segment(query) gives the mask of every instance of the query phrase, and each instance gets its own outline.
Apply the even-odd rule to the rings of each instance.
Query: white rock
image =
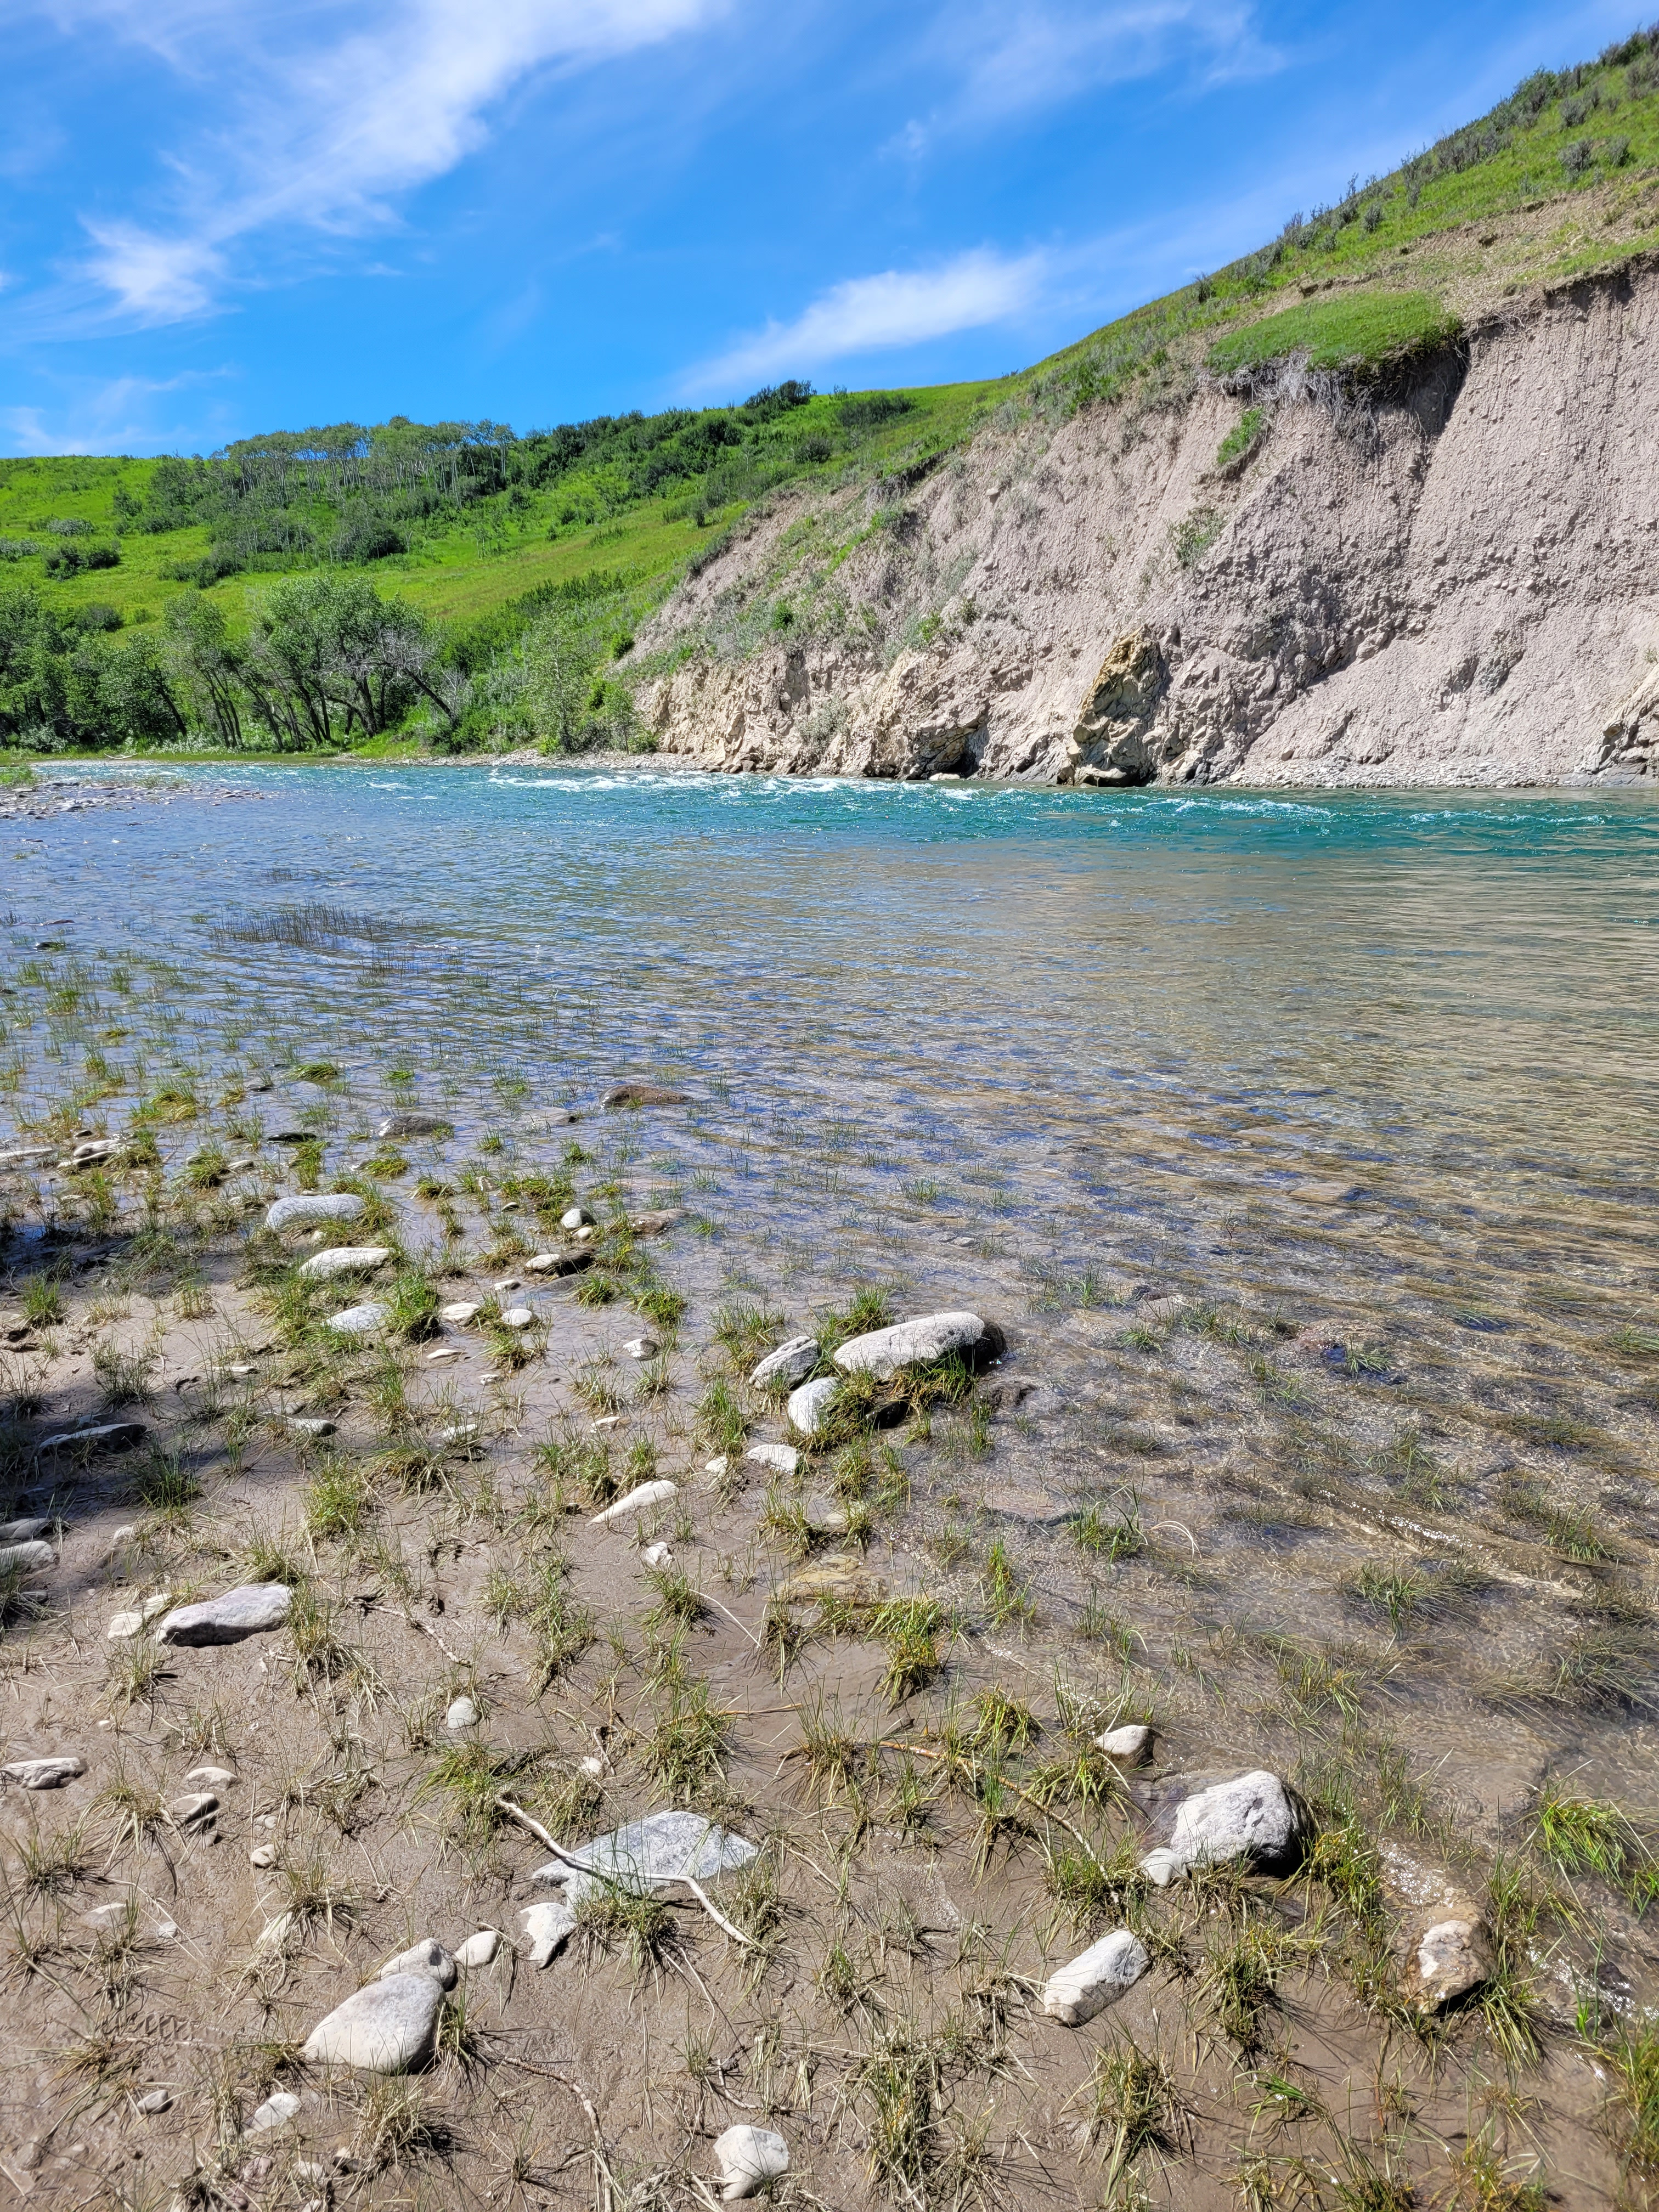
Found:
[[[453,1955],[458,1967],[470,1971],[487,1966],[495,1960],[501,1939],[498,1930],[486,1929],[474,1934],[459,1946]]]
[[[458,1978],[458,1962],[435,1938],[423,1938],[380,1969],[380,1980],[401,1974],[429,1976],[446,1991],[454,1987]]]
[[[445,1726],[453,1732],[459,1732],[477,1726],[479,1717],[478,1709],[471,1696],[462,1695],[457,1697],[449,1705],[446,1713]]]
[[[249,1865],[258,1870],[264,1870],[274,1867],[277,1863],[278,1854],[275,1845],[269,1844],[255,1846],[249,1853]]]
[[[775,2131],[741,2123],[728,2128],[715,2140],[714,2148],[725,2202],[749,2197],[769,2180],[782,2175],[789,2168],[789,2153],[784,2138]]]
[[[1151,1958],[1140,1939],[1128,1929],[1117,1929],[1099,1940],[1078,1957],[1057,1970],[1049,1978],[1043,1991],[1043,2013],[1068,2025],[1082,2025],[1122,1996],[1147,1971]]]
[[[599,1754],[588,1754],[578,1762],[578,1769],[587,1778],[596,1781],[601,1780],[608,1771],[606,1760]]]
[[[294,1923],[295,1917],[292,1911],[284,1910],[265,1925],[256,1942],[255,1951],[268,1951],[282,1947]]]
[[[301,1263],[297,1272],[301,1277],[312,1279],[325,1279],[339,1276],[371,1273],[383,1266],[392,1257],[391,1248],[382,1246],[338,1246],[323,1249]]]
[[[0,1769],[5,1778],[28,1790],[43,1790],[58,1788],[86,1773],[86,1762],[77,1755],[57,1755],[12,1762]]]
[[[792,1426],[805,1436],[814,1436],[827,1419],[830,1407],[842,1387],[841,1377],[823,1377],[801,1384],[790,1394],[787,1402],[787,1416]]]
[[[574,1206],[566,1211],[560,1219],[560,1227],[568,1232],[574,1232],[585,1225],[592,1224],[595,1218],[588,1210],[579,1206]]]
[[[546,1966],[575,1928],[575,1914],[562,1899],[531,1905],[520,1912],[526,1937],[531,1946],[531,1964],[539,1969]]]
[[[411,1109],[392,1115],[380,1121],[374,1133],[377,1140],[448,1133],[453,1125],[447,1119],[424,1111]]]
[[[167,1815],[181,1831],[204,1826],[211,1821],[219,1809],[219,1800],[213,1791],[191,1792],[173,1802],[167,1806]]]
[[[1142,1871],[1159,1887],[1195,1866],[1245,1859],[1272,1870],[1291,1863],[1301,1835],[1301,1814],[1282,1780],[1273,1773],[1258,1770],[1194,1794],[1178,1807],[1169,1845],[1155,1850],[1141,1862]]]
[[[532,1326],[536,1320],[536,1315],[532,1309],[522,1305],[506,1309],[501,1315],[501,1326],[516,1331],[521,1331]]]
[[[520,1278],[508,1277],[495,1282],[492,1285],[493,1293],[498,1297],[521,1287]]]
[[[153,2116],[168,2109],[172,2102],[171,2094],[164,2090],[155,2090],[137,2100],[136,2108],[140,2114]]]
[[[145,1425],[132,1419],[87,1426],[54,1434],[42,1440],[35,1449],[39,1456],[62,1449],[73,1449],[85,1455],[131,1449],[142,1442],[146,1433]]]
[[[0,1547],[0,1575],[9,1571],[35,1572],[55,1565],[57,1556],[51,1544],[41,1540],[25,1543]]]
[[[230,1363],[225,1370],[231,1379],[244,1380],[252,1377],[257,1371],[256,1366],[248,1363]]]
[[[764,1388],[769,1385],[793,1387],[803,1382],[818,1361],[821,1348],[817,1339],[808,1334],[788,1340],[761,1360],[749,1378],[752,1387]]]
[[[662,1568],[671,1564],[674,1556],[671,1547],[665,1543],[658,1542],[644,1547],[641,1555],[642,1561],[648,1568]]]
[[[429,1974],[404,1972],[376,1980],[347,1998],[318,2025],[306,2044],[303,2055],[308,2063],[349,2065],[383,2074],[403,2073],[423,2065],[432,2056],[444,2000],[443,1988]]]
[[[719,1455],[704,1463],[703,1472],[716,1479],[723,1477],[728,1470],[729,1461],[726,1455]]]
[[[914,1319],[860,1335],[844,1343],[834,1355],[835,1364],[845,1373],[866,1372],[884,1382],[905,1365],[937,1359],[953,1351],[967,1351],[979,1343],[988,1327],[980,1316],[968,1310],[953,1310]]]
[[[204,1765],[191,1771],[184,1777],[186,1785],[206,1790],[216,1790],[234,1785],[240,1778],[234,1771],[214,1765]]]
[[[479,1424],[476,1421],[465,1421],[450,1425],[440,1432],[440,1442],[447,1447],[475,1443],[479,1434]]]
[[[217,1597],[175,1609],[164,1618],[158,1632],[159,1641],[168,1645],[200,1646],[236,1642],[251,1635],[276,1629],[287,1622],[293,1596],[289,1587],[279,1583],[259,1583],[238,1587]]]
[[[266,2099],[250,2116],[246,2130],[249,2134],[267,2131],[284,2124],[294,2118],[301,2109],[301,2099],[291,2092],[277,2091]]]
[[[665,1504],[677,1494],[678,1486],[673,1480],[662,1479],[641,1485],[591,1518],[590,1525],[595,1527],[607,1526]]]
[[[1152,1740],[1152,1732],[1149,1726],[1136,1723],[1121,1725],[1095,1738],[1096,1745],[1115,1761],[1126,1765],[1137,1763],[1146,1755]]]
[[[364,1210],[364,1199],[353,1194],[308,1194],[284,1197],[273,1202],[266,1214],[266,1226],[273,1231],[300,1223],[323,1220],[349,1220],[357,1218]]]
[[[106,1630],[106,1640],[128,1640],[141,1633],[151,1620],[168,1609],[172,1603],[172,1593],[163,1590],[143,1600],[137,1609],[122,1613],[112,1618]]]
[[[748,1447],[744,1454],[745,1461],[784,1475],[793,1475],[798,1472],[801,1457],[796,1448],[787,1444],[772,1443],[757,1443]]]
[[[434,1365],[452,1364],[459,1360],[463,1356],[458,1349],[449,1346],[440,1346],[428,1352],[425,1356],[427,1364]]]
[[[51,1516],[37,1516],[30,1518],[14,1520],[0,1525],[0,1546],[32,1541],[43,1538],[54,1525]]]
[[[644,1362],[654,1358],[661,1349],[657,1340],[647,1334],[626,1341],[623,1347],[625,1354],[636,1361]]]
[[[351,1336],[370,1334],[383,1328],[391,1317],[391,1308],[383,1302],[368,1301],[342,1310],[328,1318],[325,1326],[337,1334]]]
[[[596,1236],[596,1229],[591,1225],[585,1225],[574,1232],[574,1241],[580,1244],[591,1243]]]
[[[468,1325],[476,1319],[482,1309],[482,1302],[464,1300],[455,1302],[441,1309],[440,1317],[446,1323],[459,1326]]]
[[[336,1433],[337,1425],[330,1419],[316,1417],[287,1416],[286,1425],[290,1431],[297,1435],[321,1438]]]

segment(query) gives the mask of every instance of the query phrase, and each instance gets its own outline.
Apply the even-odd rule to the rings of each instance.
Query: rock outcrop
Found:
[[[1465,337],[1364,393],[1284,366],[1244,386],[1204,379],[1139,405],[1093,405],[1064,420],[993,418],[968,447],[891,483],[810,488],[781,497],[676,593],[639,640],[642,660],[668,672],[639,684],[635,705],[662,750],[708,769],[912,778],[957,775],[1093,784],[1479,785],[1650,780],[1659,769],[1659,270],[1641,260],[1474,319]],[[1265,424],[1243,459],[1219,465],[1218,448],[1249,404]]]

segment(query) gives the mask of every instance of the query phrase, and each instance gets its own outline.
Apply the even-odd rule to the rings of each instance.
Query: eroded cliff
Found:
[[[1059,421],[1012,408],[917,480],[814,489],[782,500],[675,593],[639,643],[648,668],[636,704],[660,749],[712,768],[916,777],[956,772],[1054,781],[1469,786],[1659,776],[1659,267],[1650,259],[1483,313],[1458,342],[1361,391],[1283,362],[1246,384],[1192,375],[1133,408],[1095,405]]]

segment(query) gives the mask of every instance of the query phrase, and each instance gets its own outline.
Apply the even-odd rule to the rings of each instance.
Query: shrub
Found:
[[[1595,153],[1592,143],[1588,137],[1571,142],[1562,149],[1561,159],[1563,170],[1569,181],[1574,181],[1582,176],[1594,165]]]
[[[1253,406],[1243,413],[1239,422],[1220,443],[1216,456],[1216,466],[1224,469],[1249,453],[1260,441],[1266,428],[1267,420],[1264,410]]]
[[[842,428],[851,430],[873,428],[896,419],[915,409],[915,402],[908,394],[898,392],[876,392],[842,398],[838,410]]]

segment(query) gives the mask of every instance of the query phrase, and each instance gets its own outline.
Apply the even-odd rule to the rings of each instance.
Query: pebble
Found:
[[[632,1218],[629,1225],[637,1237],[654,1237],[664,1233],[683,1218],[680,1210],[647,1211]]]
[[[791,1392],[787,1402],[787,1415],[791,1426],[806,1437],[812,1437],[826,1423],[831,1407],[842,1386],[842,1377],[833,1376],[806,1382]]]
[[[789,2154],[785,2139],[775,2130],[742,2123],[726,2129],[713,2145],[724,2202],[746,2198],[788,2170]]]
[[[498,1930],[486,1929],[474,1934],[459,1945],[453,1955],[457,1966],[466,1971],[488,1966],[495,1960],[501,1939]]]
[[[445,1718],[445,1727],[453,1732],[459,1732],[476,1727],[479,1719],[478,1707],[471,1697],[464,1695],[456,1698],[447,1708]]]
[[[795,1448],[787,1444],[773,1443],[759,1443],[749,1446],[744,1455],[746,1461],[787,1476],[798,1473],[801,1456]]]
[[[724,1476],[728,1470],[729,1462],[726,1455],[719,1455],[704,1463],[703,1472],[717,1480]]]
[[[521,1287],[520,1279],[514,1277],[508,1277],[495,1282],[492,1286],[493,1292],[498,1297]]]
[[[531,1946],[531,1965],[537,1968],[545,1968],[575,1928],[575,1916],[570,1906],[561,1899],[536,1904],[520,1911],[525,1936]]]
[[[457,1348],[447,1346],[441,1346],[426,1352],[426,1362],[429,1364],[445,1364],[458,1362],[463,1356]]]
[[[175,1609],[165,1617],[158,1632],[159,1641],[168,1645],[200,1646],[238,1642],[248,1636],[276,1629],[287,1622],[293,1596],[288,1586],[278,1583],[260,1583],[238,1587],[217,1597]]]
[[[1042,1994],[1043,2014],[1073,2027],[1084,2024],[1125,1994],[1147,1971],[1151,1959],[1141,1940],[1128,1929],[1115,1929],[1051,1975]]]
[[[658,1542],[645,1547],[641,1554],[643,1563],[650,1568],[662,1568],[672,1563],[674,1555],[669,1544]]]
[[[172,1802],[167,1808],[168,1816],[176,1826],[184,1831],[203,1827],[210,1823],[219,1808],[218,1796],[213,1791],[201,1791],[189,1794]]]
[[[381,1301],[368,1301],[344,1310],[328,1318],[325,1326],[333,1332],[344,1335],[362,1335],[372,1334],[384,1327],[391,1316],[391,1308]]]
[[[473,1443],[479,1435],[479,1423],[469,1420],[447,1425],[440,1434],[440,1443],[446,1446]]]
[[[639,1486],[591,1518],[590,1525],[595,1527],[608,1526],[627,1517],[665,1504],[677,1494],[678,1485],[671,1480],[662,1479]]]
[[[447,1119],[422,1111],[412,1110],[389,1115],[378,1124],[374,1133],[377,1140],[447,1133],[453,1126]]]
[[[501,1326],[516,1331],[520,1331],[532,1327],[537,1318],[533,1310],[523,1305],[506,1309],[501,1315]]]
[[[285,1424],[294,1434],[314,1437],[325,1437],[336,1433],[337,1425],[330,1419],[317,1417],[288,1416]]]
[[[481,1301],[458,1301],[441,1309],[440,1317],[446,1323],[464,1327],[476,1320],[482,1309]]]
[[[233,1363],[228,1365],[226,1371],[231,1378],[239,1380],[250,1378],[258,1371],[253,1364],[247,1363]]]
[[[252,1868],[262,1870],[270,1869],[276,1864],[278,1855],[275,1845],[265,1844],[255,1847],[249,1852],[249,1863]]]
[[[1271,1871],[1292,1863],[1302,1834],[1302,1818],[1297,1802],[1279,1777],[1260,1769],[1207,1789],[1185,1800],[1177,1809],[1170,1845],[1154,1850],[1141,1861],[1141,1869],[1157,1887],[1165,1887],[1195,1865],[1225,1863],[1244,1858]]]
[[[1110,1758],[1121,1764],[1138,1764],[1148,1753],[1153,1733],[1150,1727],[1141,1724],[1127,1724],[1105,1732],[1095,1739],[1096,1745]]]
[[[283,1911],[264,1926],[256,1942],[255,1950],[267,1950],[281,1948],[294,1923],[294,1914],[289,1911]]]
[[[1425,2012],[1433,2012],[1481,1985],[1490,1978],[1493,1955],[1490,1929],[1476,1908],[1466,1903],[1457,1911],[1439,1911],[1419,1921],[1413,1938],[1404,1984],[1404,1994]]]
[[[968,1310],[951,1310],[910,1320],[860,1335],[842,1345],[834,1355],[835,1364],[845,1373],[868,1372],[880,1381],[889,1380],[902,1366],[940,1358],[951,1352],[985,1347],[987,1337],[994,1336],[994,1349],[1000,1349],[1000,1332],[994,1332],[980,1316]]]
[[[622,1347],[625,1354],[636,1361],[644,1362],[656,1357],[661,1348],[657,1340],[647,1334],[626,1341]]]
[[[294,2118],[301,2110],[301,2099],[291,2092],[276,2091],[254,2110],[247,2124],[246,2132],[251,2134],[266,2131],[284,2124]]]
[[[0,1547],[0,1575],[10,1571],[33,1572],[56,1565],[57,1555],[51,1543],[37,1540],[23,1543]]]
[[[594,1215],[586,1208],[574,1205],[561,1217],[559,1226],[567,1232],[574,1232],[586,1225],[592,1225],[595,1220]]]
[[[440,1983],[428,1973],[394,1972],[355,1992],[319,2023],[306,2043],[303,2055],[307,2063],[345,2064],[382,2074],[397,2074],[417,2069],[432,2057],[445,1994]]]
[[[544,1252],[534,1255],[525,1262],[526,1273],[560,1277],[583,1271],[592,1265],[594,1255],[590,1249],[572,1253]]]
[[[86,1761],[76,1754],[44,1757],[12,1762],[0,1769],[5,1778],[28,1790],[43,1790],[58,1788],[86,1773]]]
[[[387,1963],[379,1971],[381,1981],[398,1974],[428,1976],[446,1991],[454,1987],[458,1978],[458,1962],[435,1938],[425,1937]]]
[[[752,1387],[764,1388],[769,1385],[793,1387],[805,1381],[821,1357],[819,1341],[810,1334],[791,1339],[761,1360],[749,1378]]]
[[[325,1279],[335,1277],[374,1272],[392,1257],[391,1249],[381,1246],[356,1247],[339,1246],[321,1250],[301,1264],[297,1273],[307,1279]]]
[[[112,1618],[106,1630],[106,1640],[128,1640],[141,1633],[149,1621],[169,1608],[173,1603],[171,1593],[164,1590],[143,1600],[137,1609],[122,1613]]]
[[[0,1525],[0,1545],[33,1541],[44,1536],[54,1524],[50,1516],[10,1521]]]
[[[144,1423],[134,1420],[90,1425],[47,1437],[36,1447],[37,1455],[70,1447],[87,1454],[130,1449],[143,1441],[147,1432]]]
[[[160,2089],[149,2093],[137,2100],[136,2110],[142,2115],[154,2116],[167,2110],[173,2102],[170,2092]]]
[[[234,1785],[240,1778],[234,1771],[219,1766],[204,1765],[192,1770],[184,1778],[187,1786],[214,1790]]]
[[[355,1194],[343,1193],[321,1194],[313,1194],[288,1196],[274,1201],[266,1212],[266,1227],[275,1231],[297,1223],[326,1220],[350,1220],[357,1218],[364,1212],[365,1200]]]
[[[597,1234],[596,1228],[592,1225],[584,1225],[574,1232],[575,1242],[579,1244],[588,1244],[593,1241]]]

